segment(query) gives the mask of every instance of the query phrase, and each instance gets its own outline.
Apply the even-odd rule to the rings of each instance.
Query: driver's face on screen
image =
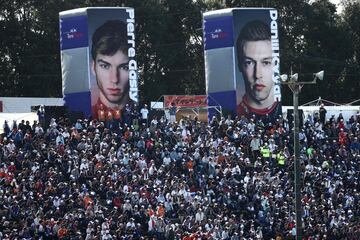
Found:
[[[245,85],[247,98],[251,101],[257,102],[258,104],[265,101],[269,101],[269,98],[274,98],[274,83],[272,79],[273,73],[272,53],[271,42],[268,40],[261,40],[259,41],[249,41],[244,43],[243,50],[243,56],[241,60],[240,58],[241,63],[240,67],[243,74]]]
[[[93,63],[92,70],[96,77],[97,82],[100,92],[100,99],[106,106],[111,107],[115,105],[120,105],[124,106],[128,102],[129,96],[129,77],[128,64],[129,60],[128,56],[119,50],[112,56],[105,55],[101,54],[97,54],[95,61]]]

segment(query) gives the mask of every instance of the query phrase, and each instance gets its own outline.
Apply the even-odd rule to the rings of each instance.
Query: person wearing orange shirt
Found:
[[[188,168],[189,176],[191,177],[193,173],[194,164],[193,160],[189,159],[186,164],[187,170]]]
[[[155,215],[155,213],[153,209],[149,206],[147,210],[147,213],[149,217],[151,217]]]
[[[68,233],[68,230],[67,229],[63,224],[59,229],[57,233],[59,239],[65,239],[67,237]]]
[[[93,205],[93,200],[91,198],[88,194],[86,194],[83,200],[84,202],[84,208],[87,209],[92,203]]]

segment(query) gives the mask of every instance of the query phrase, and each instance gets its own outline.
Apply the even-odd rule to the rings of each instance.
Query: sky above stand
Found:
[[[340,0],[331,0],[329,1],[337,6],[337,12],[340,13],[342,12],[343,8],[340,3],[342,1]]]

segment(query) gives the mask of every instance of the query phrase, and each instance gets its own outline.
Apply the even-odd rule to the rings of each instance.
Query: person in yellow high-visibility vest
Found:
[[[278,164],[280,167],[284,167],[285,165],[285,160],[286,160],[285,156],[282,149],[281,151],[280,149],[279,153],[277,153],[276,157]]]
[[[268,143],[264,143],[264,147],[263,145],[260,149],[261,155],[262,153],[263,165],[265,162],[269,162],[270,160],[270,154],[271,154],[270,150],[268,146]]]

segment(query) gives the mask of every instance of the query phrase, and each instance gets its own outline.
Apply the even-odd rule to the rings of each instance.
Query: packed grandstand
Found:
[[[155,117],[146,122],[134,115],[125,122],[79,119],[74,124],[66,118],[53,119],[48,126],[23,121],[4,124],[4,132],[1,136],[0,143],[1,166],[0,171],[0,239],[232,239],[288,239],[295,236],[295,220],[293,183],[293,139],[291,122],[281,116],[273,123],[263,119],[214,117],[208,124],[185,117],[171,124],[165,117]],[[355,115],[348,119],[333,115],[323,124],[317,116],[306,119],[300,130],[303,225],[305,239],[357,239],[360,234],[359,218],[360,214],[359,202],[360,116]]]

